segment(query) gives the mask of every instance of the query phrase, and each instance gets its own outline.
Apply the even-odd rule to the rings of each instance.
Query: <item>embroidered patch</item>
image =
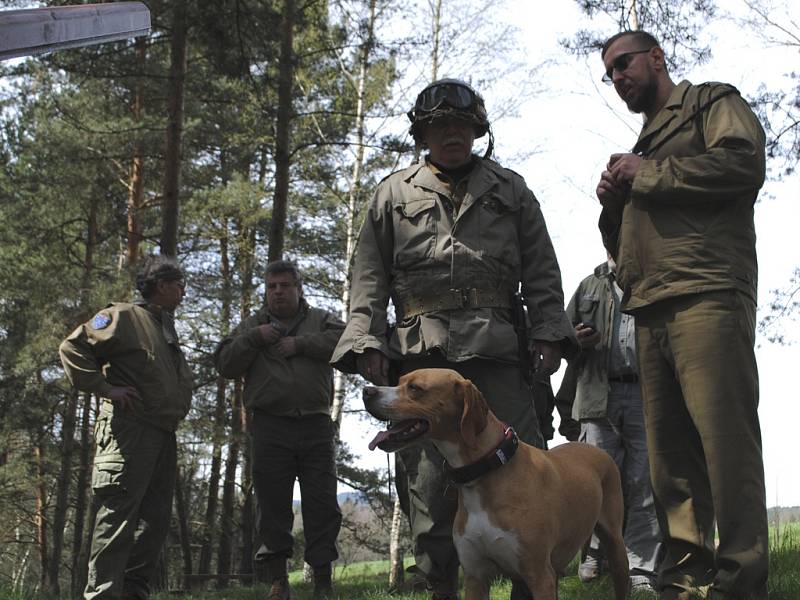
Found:
[[[112,320],[110,316],[101,313],[99,313],[92,318],[91,324],[92,328],[96,330],[100,330],[106,328],[110,324]]]

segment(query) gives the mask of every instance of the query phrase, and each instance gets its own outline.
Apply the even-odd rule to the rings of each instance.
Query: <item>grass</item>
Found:
[[[342,600],[428,600],[427,593],[407,591],[390,593],[387,587],[388,561],[376,561],[336,567],[334,577],[336,595]],[[771,600],[798,600],[800,596],[800,524],[794,523],[782,526],[779,530],[771,530],[770,569],[769,591]],[[613,590],[610,580],[603,578],[600,582],[589,585],[582,584],[576,576],[577,564],[575,560],[559,583],[559,600],[613,600]],[[154,596],[154,600],[263,600],[269,588],[263,584],[250,587],[233,587],[228,589],[201,592],[162,594]],[[302,581],[302,572],[290,573],[290,583],[293,600],[312,600],[312,585]],[[499,581],[492,586],[491,600],[506,600],[510,597],[511,582]],[[644,594],[634,594],[630,600],[645,600],[653,597]],[[0,593],[0,600],[6,599]]]

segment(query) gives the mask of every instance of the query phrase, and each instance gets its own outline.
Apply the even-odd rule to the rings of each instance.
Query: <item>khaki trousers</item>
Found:
[[[758,377],[754,351],[755,303],[734,289],[677,297],[636,311],[637,347],[652,479],[657,511],[665,537],[665,553],[658,586],[671,589],[686,589],[711,583],[711,589],[727,598],[765,598],[768,567],[768,536],[761,438],[758,414]],[[715,521],[720,543],[715,549]]]
[[[103,403],[95,428],[96,451],[92,479],[94,499],[98,509],[93,531],[87,586],[83,596],[87,600],[115,600],[123,596],[139,599],[148,598],[157,572],[158,562],[169,528],[176,472],[176,440],[174,432],[163,430],[113,411],[108,403]]]

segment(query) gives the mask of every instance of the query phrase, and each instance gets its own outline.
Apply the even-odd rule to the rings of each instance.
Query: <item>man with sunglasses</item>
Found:
[[[423,160],[386,178],[378,187],[368,209],[355,252],[349,321],[331,360],[338,369],[359,374],[376,385],[390,384],[390,359],[394,376],[427,367],[452,368],[473,381],[498,417],[515,428],[521,440],[544,447],[526,375],[529,357],[521,357],[512,315],[512,295],[521,289],[530,319],[534,366],[543,378],[558,369],[563,350],[574,343],[574,332],[565,315],[560,271],[538,202],[521,177],[487,158],[493,145],[483,98],[460,80],[442,79],[423,89],[409,115],[413,140],[429,152]],[[443,457],[427,442],[398,453],[398,489],[402,491],[415,542],[416,572],[424,577],[434,599],[456,598],[459,565],[451,534],[458,494],[442,476]],[[488,134],[490,139],[484,158],[472,153],[474,140]],[[396,327],[387,328],[387,307],[390,297],[395,309]],[[515,597],[526,597],[516,585]]]
[[[60,355],[67,376],[77,389],[95,394],[102,399],[95,427],[96,450],[92,478],[92,489],[97,512],[93,532],[85,600],[143,600],[148,597],[158,571],[158,562],[169,527],[177,463],[175,430],[189,410],[193,386],[192,375],[180,346],[174,324],[174,312],[183,298],[185,287],[182,270],[174,259],[157,255],[145,261],[135,283],[144,301],[137,303],[112,303],[74,331],[60,346]]]
[[[758,416],[758,380],[754,349],[757,270],[753,205],[765,177],[765,137],[760,123],[734,87],[717,83],[693,85],[685,80],[676,85],[668,74],[663,50],[649,33],[626,31],[609,38],[602,49],[605,77],[631,111],[645,115],[644,126],[632,152],[612,155],[596,189],[603,208],[599,223],[605,245],[616,261],[619,285],[624,289],[623,310],[635,316],[638,357],[655,500],[665,538],[665,554],[658,583],[663,600],[685,600],[704,587],[714,600],[767,598],[768,538],[760,427]],[[720,542],[715,548],[715,522]]]

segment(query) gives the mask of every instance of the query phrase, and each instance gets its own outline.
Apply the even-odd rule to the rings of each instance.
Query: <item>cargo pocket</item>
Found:
[[[109,496],[126,492],[127,490],[124,485],[125,462],[120,458],[115,459],[111,457],[99,457],[95,459],[92,476],[92,486],[94,494],[98,496]]]

